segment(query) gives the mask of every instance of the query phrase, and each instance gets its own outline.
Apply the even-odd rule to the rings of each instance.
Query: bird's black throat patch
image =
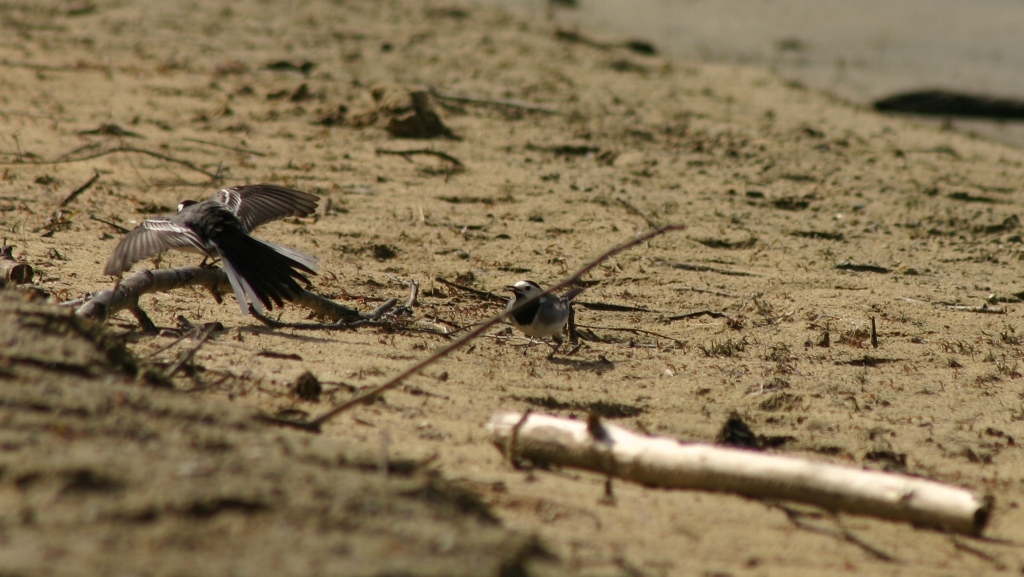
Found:
[[[537,315],[540,307],[540,299],[536,299],[531,304],[519,309],[511,315],[517,324],[522,325],[529,325]],[[517,298],[516,303],[518,304],[521,300]]]

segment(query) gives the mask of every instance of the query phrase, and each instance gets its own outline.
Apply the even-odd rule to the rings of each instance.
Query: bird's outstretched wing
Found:
[[[154,218],[145,221],[122,238],[105,266],[104,275],[119,276],[137,262],[171,249],[182,248],[191,248],[204,253],[204,243],[194,231],[167,218]]]
[[[246,231],[250,232],[257,227],[268,222],[289,216],[309,216],[315,212],[319,197],[309,193],[269,184],[256,184],[231,187],[220,190],[214,198],[225,205],[238,216]]]

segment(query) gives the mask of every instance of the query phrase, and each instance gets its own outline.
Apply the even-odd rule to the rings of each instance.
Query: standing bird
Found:
[[[511,310],[519,304],[537,295],[542,295],[525,306],[518,309],[509,316],[510,323],[531,338],[551,337],[555,343],[553,355],[557,352],[563,341],[562,336],[568,320],[572,314],[572,300],[585,290],[581,288],[573,288],[560,297],[549,293],[543,295],[544,291],[536,282],[529,280],[522,280],[506,288],[514,293],[505,310]]]
[[[292,300],[304,291],[295,279],[300,279],[308,286],[310,281],[301,272],[314,274],[319,267],[318,259],[293,249],[254,239],[249,233],[262,224],[289,216],[309,216],[315,212],[319,196],[270,184],[256,184],[231,187],[220,190],[212,199],[200,202],[185,200],[181,202],[176,215],[148,219],[122,238],[105,266],[104,274],[119,277],[138,261],[172,249],[199,253],[208,257],[221,260],[243,314],[248,314],[247,296],[257,312],[263,314],[264,308],[273,309],[272,302],[281,307],[284,300]]]

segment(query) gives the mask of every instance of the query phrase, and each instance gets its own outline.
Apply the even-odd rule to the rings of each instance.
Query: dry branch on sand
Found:
[[[920,478],[814,462],[799,458],[703,444],[685,444],[670,438],[639,435],[621,427],[601,423],[595,418],[585,422],[551,416],[506,412],[493,415],[487,426],[497,447],[511,459],[525,458],[534,461],[591,470],[650,486],[730,492],[757,498],[790,500],[820,506],[830,510],[868,515],[971,535],[980,535],[987,521],[991,506],[990,500],[963,489]]]
[[[122,281],[114,289],[99,292],[76,309],[76,314],[89,318],[104,319],[117,312],[126,309],[133,313],[146,330],[154,331],[156,327],[138,305],[139,298],[147,293],[168,291],[189,286],[201,286],[211,291],[219,301],[221,293],[230,292],[231,288],[226,273],[218,267],[200,266],[158,270],[143,270]],[[303,291],[293,302],[309,309],[318,315],[336,320],[345,319],[361,319],[364,315],[358,311],[344,306],[309,291]]]

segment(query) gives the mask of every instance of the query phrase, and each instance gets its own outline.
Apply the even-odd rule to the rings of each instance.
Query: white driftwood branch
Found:
[[[76,314],[90,318],[103,319],[121,310],[128,309],[138,316],[143,315],[138,305],[139,298],[145,294],[153,292],[163,292],[188,286],[200,286],[206,288],[219,297],[220,293],[231,293],[231,287],[225,272],[218,267],[198,266],[169,269],[153,270],[143,270],[122,281],[115,290],[108,290],[97,293],[76,309]],[[309,309],[317,314],[334,320],[363,318],[358,311],[341,305],[309,291],[303,291],[293,302]]]
[[[972,535],[980,535],[988,517],[992,501],[967,490],[920,478],[809,461],[805,459],[704,444],[685,444],[671,438],[640,435],[611,424],[585,422],[544,415],[507,413],[494,414],[487,425],[493,441],[504,453],[531,461],[592,470],[649,486],[729,492],[759,498],[788,500],[812,504],[831,510],[874,516]]]

